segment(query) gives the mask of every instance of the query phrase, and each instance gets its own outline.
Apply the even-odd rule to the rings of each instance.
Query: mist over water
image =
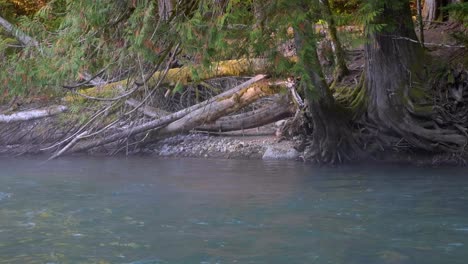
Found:
[[[422,168],[379,166],[352,166],[337,168],[320,168],[301,163],[223,160],[128,158],[80,158],[74,157],[44,163],[38,158],[0,159],[0,263],[131,263],[138,264],[161,263],[416,263],[466,263],[468,259],[468,168]]]

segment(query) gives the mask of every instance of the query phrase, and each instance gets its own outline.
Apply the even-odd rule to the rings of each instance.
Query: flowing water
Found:
[[[357,263],[468,263],[468,168],[457,168],[365,167],[319,168],[301,163],[221,160],[162,160],[146,158],[70,158],[44,163],[40,159],[0,159],[0,263],[124,263],[141,264],[164,263]]]

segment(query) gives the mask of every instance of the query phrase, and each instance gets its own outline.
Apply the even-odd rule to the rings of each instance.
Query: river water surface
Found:
[[[151,264],[156,263],[283,263],[287,264],[300,263],[468,263],[468,168],[359,167],[319,168],[300,163],[222,160],[162,160],[146,158],[70,158],[44,163],[39,159],[24,159],[0,159],[0,263],[103,263]]]

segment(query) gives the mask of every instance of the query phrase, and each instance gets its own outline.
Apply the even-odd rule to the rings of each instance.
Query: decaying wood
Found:
[[[121,139],[162,127],[167,125],[199,109],[209,109],[209,105],[223,99],[227,99],[238,98],[241,91],[249,88],[256,83],[266,78],[266,75],[258,75],[253,78],[221,94],[201,103],[155,120],[145,123],[141,125],[132,127],[126,130],[101,138],[84,142],[75,146],[68,151],[69,153],[87,150],[99,146],[117,141]]]
[[[0,114],[0,123],[7,123],[25,121],[37,119],[52,116],[63,112],[67,110],[66,106],[59,105],[57,106],[51,106],[46,108],[24,111],[18,112],[10,114]]]
[[[247,105],[251,104],[260,98],[270,95],[275,94],[277,91],[271,87],[271,84],[267,81],[261,81],[243,89],[236,93],[220,100],[215,101],[205,107],[200,108],[186,115],[182,118],[164,127],[156,133],[159,136],[166,136],[189,131],[205,123],[210,123],[215,121],[221,117],[235,112]]]
[[[293,116],[295,112],[295,108],[287,96],[282,95],[280,96],[276,96],[273,101],[259,109],[236,115],[222,117],[210,124],[204,124],[196,128],[197,131],[220,132],[224,132],[235,131],[259,127],[265,125],[272,123],[285,118]]]

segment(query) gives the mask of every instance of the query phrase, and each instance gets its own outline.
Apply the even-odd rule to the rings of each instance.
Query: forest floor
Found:
[[[174,136],[127,151],[128,154],[140,154],[164,157],[221,158],[236,159],[297,160],[301,160],[301,154],[294,149],[295,139],[285,139],[279,135],[279,122],[258,128],[226,133],[205,133],[197,132]],[[0,124],[0,156],[10,156],[35,153],[48,144],[43,144],[48,137],[60,138],[59,132],[51,132],[57,124],[57,116],[44,119],[29,121],[22,124]],[[376,158],[380,160],[426,165],[427,164],[460,164],[459,160],[449,155],[436,155],[408,153],[404,154],[396,152]],[[426,42],[440,44],[455,45],[458,43],[451,36],[451,32],[460,31],[461,24],[444,23],[427,26],[425,33]],[[341,85],[351,86],[357,84],[360,74],[364,68],[364,52],[361,47],[348,52],[348,65],[352,73],[345,78]],[[438,60],[448,60],[457,54],[463,54],[464,49],[445,47],[434,45],[427,48],[431,55]],[[0,105],[0,112],[28,109],[43,105],[49,99],[44,100],[40,99],[19,106],[11,105]],[[89,154],[107,154],[113,152],[111,148],[100,148]],[[3,139],[12,135],[17,139],[9,140],[9,144],[5,144]]]

